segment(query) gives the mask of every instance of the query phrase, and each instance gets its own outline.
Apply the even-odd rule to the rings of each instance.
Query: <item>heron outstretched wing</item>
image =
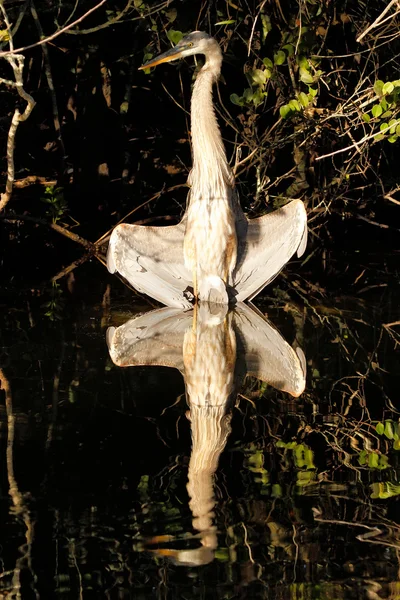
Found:
[[[232,285],[237,301],[251,300],[255,296],[269,283],[273,280],[296,251],[299,257],[304,253],[307,241],[307,215],[302,200],[294,200],[281,208],[265,216],[247,221],[242,220],[237,223],[238,247],[238,262],[232,277]]]
[[[168,307],[146,313],[142,316],[133,318],[123,325],[117,328],[112,327],[107,330],[107,342],[111,358],[116,365],[121,367],[134,366],[165,366],[175,368],[183,372],[184,368],[182,349],[185,332],[192,326],[193,311],[183,311],[177,308]]]
[[[288,392],[297,398],[303,391],[305,386],[305,356],[299,348],[296,353],[276,329],[253,307],[239,302],[233,312],[233,324],[237,341],[237,356],[239,361],[243,363],[237,372],[251,375],[268,383],[277,389]],[[185,334],[193,328],[193,310],[184,311],[177,308],[167,307],[153,311],[132,319],[118,328],[109,328],[107,332],[107,341],[111,358],[115,364],[122,367],[147,365],[172,367],[184,372],[183,347]],[[210,317],[204,320],[205,324],[212,323],[214,318],[210,311]],[[198,319],[197,328],[203,326]],[[219,360],[216,355],[213,360]],[[208,308],[204,304],[203,309]]]
[[[117,271],[136,289],[169,306],[185,308],[190,308],[192,305],[185,293],[187,289],[192,287],[192,276],[185,266],[183,252],[183,242],[185,230],[185,224],[182,220],[178,225],[166,227],[155,227],[124,224],[117,225],[111,236],[107,257],[107,268],[112,273]]]
[[[238,353],[241,352],[246,364],[246,370],[248,374],[268,383],[275,388],[297,397],[305,390],[305,358],[301,349],[294,350],[284,339],[281,335],[256,309],[240,302],[234,309],[234,321],[238,338]]]

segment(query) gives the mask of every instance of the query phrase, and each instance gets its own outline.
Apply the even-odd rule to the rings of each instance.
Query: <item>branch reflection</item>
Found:
[[[168,549],[151,550],[159,555],[168,556],[181,565],[200,565],[212,562],[217,545],[217,531],[213,523],[215,499],[213,489],[213,480],[219,459],[230,433],[231,409],[246,375],[251,375],[297,398],[305,388],[305,358],[301,349],[294,350],[271,324],[255,308],[239,302],[230,312],[225,305],[210,305],[204,303],[190,311],[173,308],[163,308],[133,319],[118,328],[110,328],[106,334],[111,358],[116,365],[122,367],[151,365],[166,366],[178,369],[183,375],[185,381],[187,401],[189,408],[187,415],[191,423],[192,446],[187,485],[194,528],[198,531],[201,544],[199,548],[182,550]],[[159,536],[149,541],[149,545],[172,540],[169,536]]]

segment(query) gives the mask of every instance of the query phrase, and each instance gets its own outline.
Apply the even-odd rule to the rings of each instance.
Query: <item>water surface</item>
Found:
[[[115,278],[107,276],[100,265],[86,264],[57,288],[30,289],[19,282],[3,289],[0,336],[2,380],[0,437],[1,467],[0,519],[1,569],[0,587],[3,593],[22,598],[307,598],[396,598],[400,595],[399,557],[400,436],[398,402],[399,293],[395,285],[373,273],[383,264],[377,260],[377,267],[369,263],[368,280],[353,295],[331,290],[323,294],[301,280],[277,280],[256,303],[287,345],[279,348],[301,347],[307,362],[306,390],[297,398],[250,374],[235,361],[244,348],[243,335],[223,318],[212,324],[219,336],[208,358],[210,327],[203,331],[203,368],[217,374],[234,373],[223,394],[202,413],[198,407],[207,382],[197,379],[203,391],[186,399],[188,383],[174,366],[116,366],[111,359],[106,342],[107,327],[118,327],[156,306],[136,297]],[[178,337],[186,349],[186,376],[195,363],[190,337],[192,322],[189,317],[178,336],[160,341],[174,345],[175,360],[179,360]],[[224,372],[216,368],[218,352],[225,352]],[[363,266],[353,265],[349,279],[355,280]]]

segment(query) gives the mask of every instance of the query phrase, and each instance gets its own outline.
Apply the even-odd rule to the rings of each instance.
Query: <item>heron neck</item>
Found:
[[[197,182],[208,182],[210,188],[217,190],[219,186],[225,184],[233,186],[233,177],[226,158],[225,150],[213,106],[212,89],[213,84],[218,78],[221,70],[222,56],[220,48],[217,44],[215,51],[206,58],[206,63],[200,71],[194,85],[191,103],[191,128],[192,136],[193,168],[189,182],[193,186]]]

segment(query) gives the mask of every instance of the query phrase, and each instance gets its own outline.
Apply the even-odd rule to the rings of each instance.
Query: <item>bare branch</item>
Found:
[[[63,176],[65,169],[64,164],[66,153],[62,137],[60,120],[55,89],[51,69],[50,59],[47,44],[43,44],[42,48],[46,78],[50,92],[52,105],[53,121],[59,149],[61,156],[61,171]],[[31,13],[37,29],[41,41],[47,39],[44,34],[34,2],[32,0],[31,5]]]
[[[16,133],[20,122],[26,121],[35,106],[35,100],[23,89],[23,79],[24,55],[14,53],[14,48],[11,28],[10,23],[2,2],[0,2],[0,7],[9,35],[9,44],[11,53],[6,53],[4,56],[11,66],[14,72],[15,82],[9,82],[9,80],[0,80],[2,82],[10,83],[17,89],[19,96],[27,102],[24,112],[21,114],[18,107],[15,108],[7,138],[7,179],[5,192],[1,194],[0,201],[0,211],[2,211],[10,200],[12,193],[15,174],[14,158],[15,142]]]
[[[72,28],[81,22],[103,5],[108,1],[106,0],[101,0],[98,4],[90,9],[80,17],[73,22],[59,30],[48,36],[44,39],[29,45],[15,49],[15,50],[10,47],[10,51],[0,51],[0,57],[5,57],[11,54],[15,54],[20,53],[32,48],[42,45],[51,41]],[[3,6],[0,2],[1,8]]]
[[[361,145],[367,141],[376,137],[382,134],[382,131],[379,131],[373,134],[364,136],[362,139],[357,142],[355,142],[351,145],[346,147],[324,155],[318,157],[314,160],[318,161],[323,159],[329,157],[342,153],[355,148],[356,150]],[[400,124],[400,120],[396,120],[390,127],[395,127]]]
[[[384,23],[388,19],[393,18],[396,14],[400,14],[398,10],[394,15],[391,15],[385,19],[383,18],[391,8],[392,6],[397,5],[397,7],[400,7],[399,0],[391,0],[391,1],[377,18],[364,32],[357,37],[356,41],[359,42],[372,30],[377,27]]]

